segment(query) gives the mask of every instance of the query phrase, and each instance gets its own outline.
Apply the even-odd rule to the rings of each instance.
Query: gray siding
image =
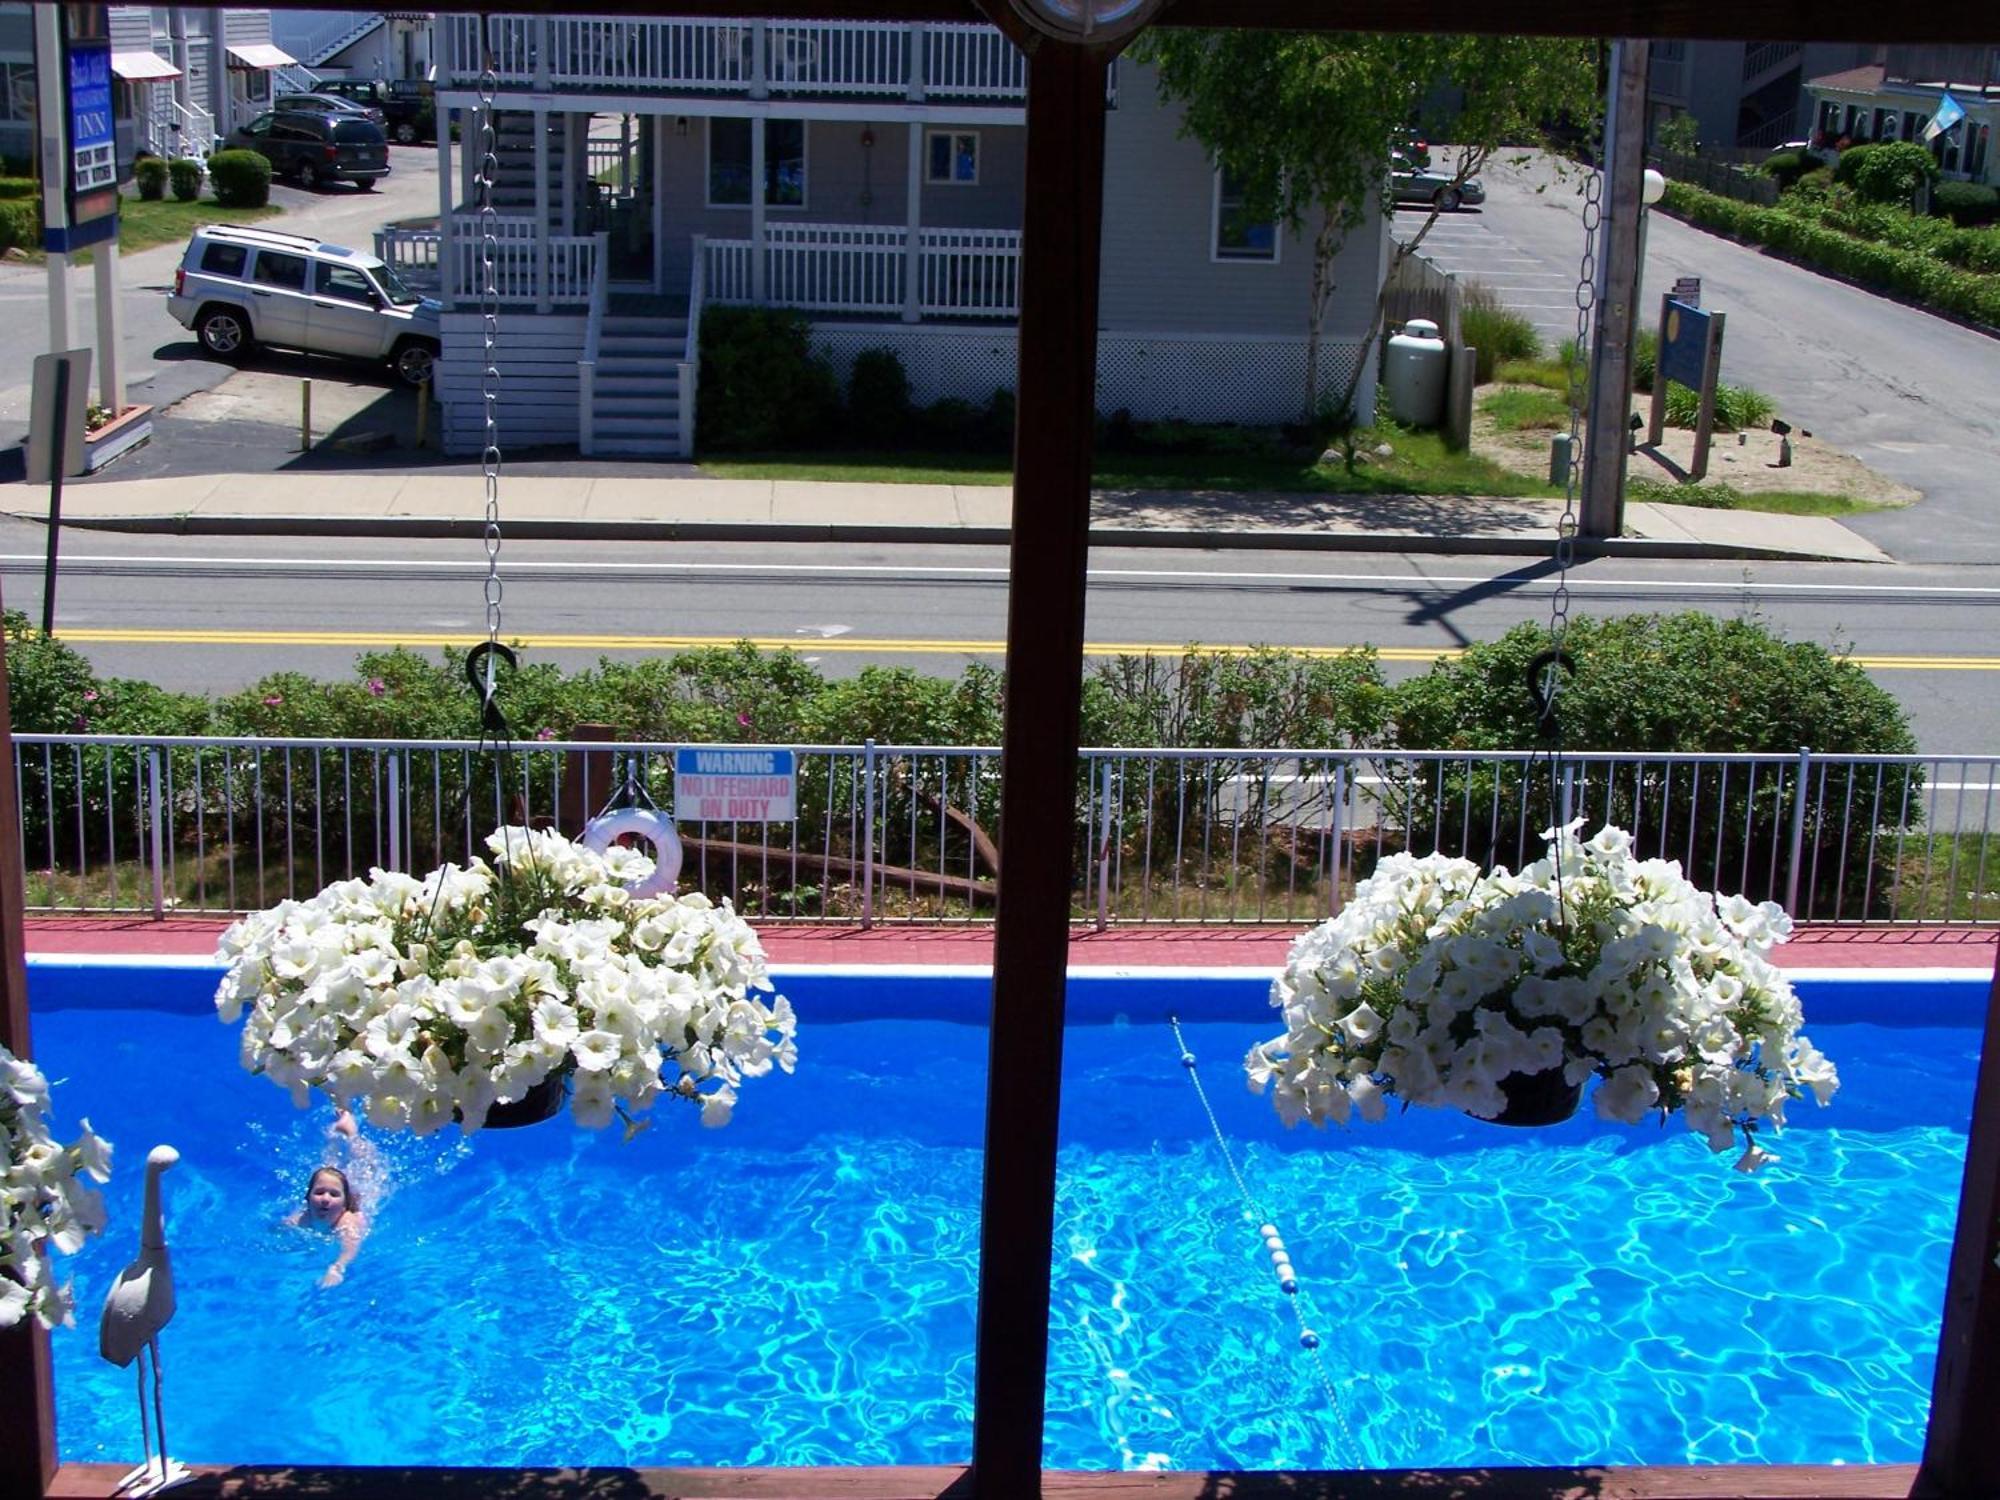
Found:
[[[272,39],[270,13],[268,9],[251,10],[228,10],[221,12],[224,43],[236,45],[270,43]]]
[[[152,13],[150,7],[114,6],[109,8],[108,22],[113,51],[152,51]]]
[[[875,140],[871,148],[860,144],[865,122],[811,121],[807,123],[807,180],[805,208],[767,210],[768,225],[796,222],[902,227],[907,221],[908,127],[902,123],[866,123]],[[722,239],[748,239],[751,219],[749,207],[713,208],[706,207],[707,120],[692,116],[686,136],[678,135],[673,116],[664,122],[665,277],[668,290],[684,288],[691,271],[691,237],[696,234]],[[1024,133],[1019,127],[980,127],[980,183],[962,187],[933,186],[921,188],[922,223],[930,227],[1013,228],[1020,224],[1025,166]]]
[[[1283,237],[1277,262],[1217,262],[1212,258],[1214,167],[1201,144],[1179,134],[1179,110],[1160,102],[1151,69],[1127,62],[1120,66],[1118,105],[1107,124],[1100,324],[1105,329],[1195,333],[1304,334],[1308,318],[1312,267],[1310,241],[1294,235]],[[1358,337],[1370,319],[1377,290],[1384,222],[1375,212],[1349,236],[1335,263],[1335,286],[1322,329],[1326,338]]]

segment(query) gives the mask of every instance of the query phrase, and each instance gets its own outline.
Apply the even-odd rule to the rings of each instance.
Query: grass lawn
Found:
[[[1792,491],[1743,492],[1721,483],[1678,485],[1639,480],[1628,483],[1627,501],[1694,506],[1704,508],[1751,510],[1805,516],[1837,517],[1894,508],[1835,494]]]
[[[1247,453],[1098,453],[1092,483],[1101,489],[1308,493],[1550,497],[1562,492],[1475,456],[1447,451],[1439,435],[1385,429],[1368,432],[1361,446],[1368,459],[1351,475],[1340,462],[1315,463],[1271,449]],[[702,471],[717,478],[928,484],[1009,484],[1012,476],[1008,457],[993,453],[906,452],[893,454],[838,451],[818,454],[740,455],[701,460]],[[1371,450],[1385,441],[1394,449],[1392,456],[1378,459]]]
[[[1498,428],[1509,431],[1545,430],[1552,431],[1565,429],[1569,426],[1570,408],[1565,398],[1551,390],[1539,388],[1497,390],[1481,398],[1479,405],[1481,412],[1491,417]]]
[[[247,223],[275,216],[284,212],[277,204],[256,208],[224,207],[207,198],[185,203],[170,197],[154,201],[142,200],[128,194],[121,197],[118,244],[123,255],[170,243],[184,243],[198,226],[210,223]],[[0,198],[33,197],[34,183],[28,179],[0,179]],[[92,252],[88,250],[73,255],[71,264],[90,265]],[[45,258],[39,248],[23,245],[29,259],[39,261]]]

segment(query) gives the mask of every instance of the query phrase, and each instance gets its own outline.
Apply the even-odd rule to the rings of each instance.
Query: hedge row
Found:
[[[1870,203],[1846,193],[1829,194],[1793,193],[1780,206],[1785,211],[1856,237],[1880,242],[1898,249],[1924,253],[1966,270],[1985,275],[2000,274],[2000,229],[1957,227],[1947,219],[1920,215],[1892,206]]]
[[[1985,324],[2000,325],[2000,276],[1982,275],[1952,266],[1928,254],[1861,239],[1784,209],[1758,208],[1670,181],[1662,204],[1668,211],[1699,226],[1768,247],[1801,262],[1913,300],[1929,308]]]
[[[1401,683],[1388,684],[1369,648],[1324,658],[1264,647],[1238,654],[1119,658],[1098,664],[1085,681],[1083,741],[1103,746],[1516,749],[1534,744],[1533,712],[1522,683],[1524,662],[1546,644],[1540,627],[1529,623]],[[1915,746],[1900,705],[1850,661],[1818,644],[1788,642],[1762,625],[1695,613],[1574,620],[1566,643],[1579,669],[1565,695],[1571,748],[1646,751],[1913,753]],[[565,739],[582,723],[609,723],[626,739],[708,742],[998,744],[1004,687],[995,669],[975,663],[954,680],[883,667],[831,681],[793,652],[762,653],[742,643],[638,661],[608,660],[572,674],[540,662],[502,679],[502,703],[520,739]],[[477,738],[478,706],[464,685],[462,652],[446,651],[442,663],[403,649],[361,655],[351,681],[323,681],[286,671],[214,700],[96,674],[82,655],[8,611],[6,655],[17,732],[295,736],[334,738]]]

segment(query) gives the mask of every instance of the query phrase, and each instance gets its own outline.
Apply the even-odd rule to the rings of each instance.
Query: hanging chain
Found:
[[[498,646],[502,621],[502,584],[498,568],[502,537],[499,503],[499,483],[502,455],[499,445],[497,410],[501,377],[497,367],[498,307],[497,272],[498,246],[497,215],[493,199],[497,171],[497,97],[499,82],[488,17],[482,28],[482,64],[476,134],[481,158],[478,179],[478,214],[482,362],[480,379],[483,425],[482,470],[485,508],[484,543],[488,565],[484,586],[485,618],[488,644]],[[486,654],[489,690],[496,652]]]

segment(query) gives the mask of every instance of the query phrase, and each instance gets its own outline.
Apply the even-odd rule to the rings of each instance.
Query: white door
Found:
[[[261,341],[293,348],[308,348],[309,277],[310,261],[306,255],[259,247],[251,273],[251,305],[256,337]]]
[[[315,261],[315,287],[309,314],[309,348],[322,352],[373,358],[383,353],[382,342],[385,326],[374,286],[359,269],[326,261]]]

